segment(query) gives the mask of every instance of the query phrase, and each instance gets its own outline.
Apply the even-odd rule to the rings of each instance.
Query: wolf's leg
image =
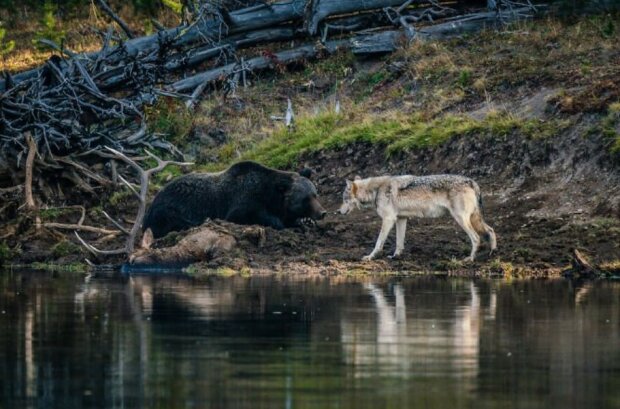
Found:
[[[407,218],[398,218],[396,221],[396,248],[394,253],[392,257],[394,258],[400,256],[404,248],[404,243],[406,231],[407,222]]]
[[[471,224],[480,237],[489,242],[490,250],[491,255],[497,247],[497,242],[496,235],[493,229],[484,221],[483,217],[479,208],[476,208],[472,214],[470,218]]]
[[[382,251],[383,247],[388,236],[396,221],[396,218],[384,218],[382,223],[382,227],[378,238],[374,248],[372,252],[368,255],[363,257],[363,261],[371,260],[376,257],[376,255]]]
[[[471,254],[466,260],[474,261],[478,248],[480,244],[480,238],[473,227],[470,220],[470,215],[466,215],[463,213],[458,214],[453,214],[454,218],[467,234],[469,236],[472,246]]]

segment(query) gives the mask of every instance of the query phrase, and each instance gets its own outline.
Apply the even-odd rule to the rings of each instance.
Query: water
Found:
[[[0,408],[77,408],[81,407],[152,408],[472,408],[620,408],[620,284],[609,282],[530,281],[518,282],[425,278],[380,278],[376,279],[273,277],[215,277],[197,282],[183,277],[90,278],[74,274],[0,272]]]

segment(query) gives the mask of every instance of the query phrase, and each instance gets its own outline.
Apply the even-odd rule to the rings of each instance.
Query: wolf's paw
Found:
[[[464,264],[465,263],[471,263],[475,260],[471,259],[473,258],[469,256],[463,259]]]
[[[362,256],[362,261],[371,261],[374,257],[374,255],[370,254],[372,255],[367,255],[363,257]]]
[[[402,254],[400,253],[396,253],[392,255],[389,255],[388,257],[389,259],[394,260],[398,260],[402,258]]]

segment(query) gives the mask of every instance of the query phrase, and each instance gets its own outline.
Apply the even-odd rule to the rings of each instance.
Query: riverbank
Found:
[[[549,20],[518,24],[500,33],[491,31],[443,42],[415,42],[392,56],[362,61],[345,52],[252,78],[253,86],[237,90],[233,97],[215,89],[194,112],[169,99],[146,110],[153,131],[167,134],[196,165],[194,171],[219,170],[240,159],[252,159],[282,169],[297,170],[304,166],[314,169],[313,178],[325,207],[332,212],[339,206],[346,178],[393,174],[459,173],[474,178],[482,188],[486,220],[498,234],[498,251],[490,257],[483,248],[476,263],[462,263],[469,250],[469,239],[451,219],[411,220],[407,231],[405,252],[400,260],[358,261],[371,250],[380,228],[380,220],[373,212],[357,212],[345,217],[331,214],[315,226],[278,232],[267,229],[264,245],[243,247],[234,255],[191,266],[190,271],[251,272],[271,271],[331,274],[381,274],[387,272],[436,272],[451,274],[518,276],[558,276],[570,268],[574,249],[578,249],[605,275],[617,275],[620,269],[620,70],[618,16],[605,15],[572,21]],[[5,264],[82,262],[86,257],[98,263],[123,263],[124,258],[95,258],[80,246],[70,232],[44,228],[36,231],[34,216],[21,214],[17,209],[1,209],[0,258]],[[86,206],[86,225],[106,226],[105,210],[118,220],[131,222],[136,212],[131,192],[111,189],[99,191],[96,197],[76,196],[66,191],[66,198],[51,198],[38,215],[43,221],[76,223],[81,209],[63,207],[69,202]],[[85,237],[102,248],[119,247],[125,237],[85,233]],[[270,117],[283,115],[288,98],[292,101],[296,125],[290,130]],[[150,197],[181,170],[172,167],[155,177]],[[386,256],[394,247],[393,236],[386,242]]]

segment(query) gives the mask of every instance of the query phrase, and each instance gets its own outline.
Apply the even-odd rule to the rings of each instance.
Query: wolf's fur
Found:
[[[375,177],[365,179],[347,180],[347,186],[343,194],[343,203],[339,211],[342,214],[347,214],[356,207],[374,207],[382,220],[382,227],[374,249],[364,260],[373,259],[383,248],[386,239],[394,225],[396,225],[396,249],[393,257],[399,256],[403,251],[406,226],[408,218],[413,217],[435,218],[449,213],[465,231],[471,240],[472,248],[469,260],[474,260],[482,237],[489,242],[492,251],[496,249],[496,236],[494,230],[484,222],[480,189],[475,181],[466,177],[455,175],[442,175],[420,176],[404,175]]]

